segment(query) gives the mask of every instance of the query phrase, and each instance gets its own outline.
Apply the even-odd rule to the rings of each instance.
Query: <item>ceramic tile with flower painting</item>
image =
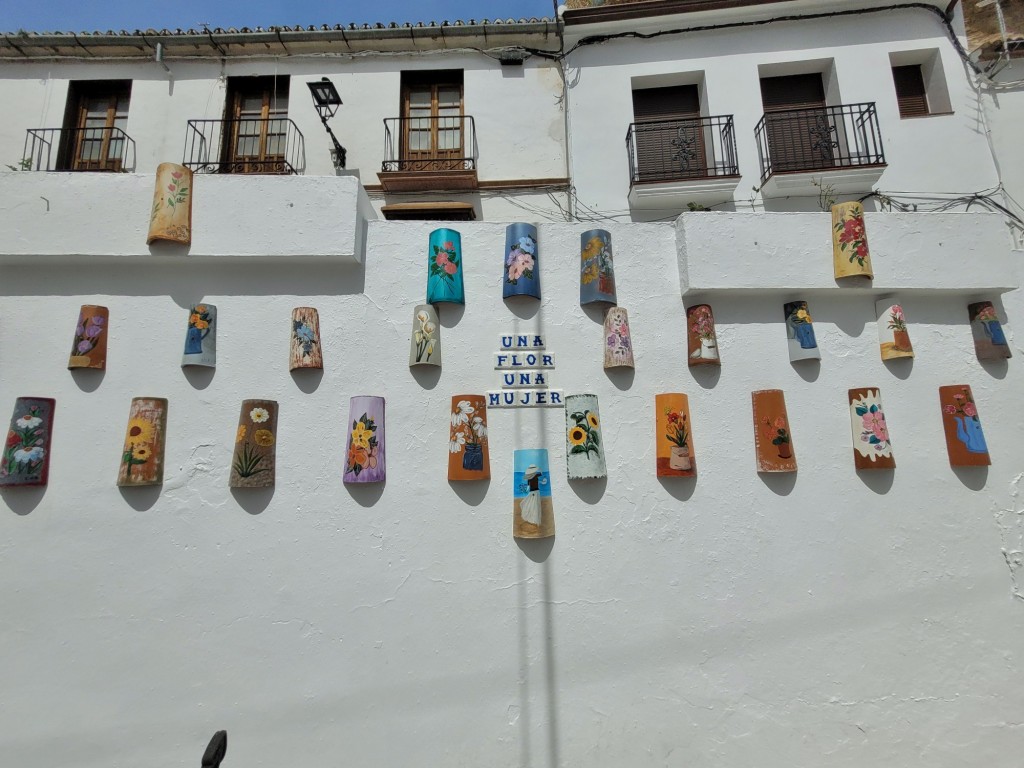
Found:
[[[272,400],[251,399],[243,401],[241,408],[235,440],[229,482],[231,488],[256,488],[273,486],[275,482],[278,403]]]
[[[984,301],[967,305],[976,355],[979,360],[999,360],[1012,357],[1012,353],[992,302]]]
[[[522,449],[514,451],[513,482],[513,535],[517,538],[545,538],[555,535],[555,525],[551,492],[551,480],[548,461],[548,451],[544,449]]]
[[[109,312],[106,307],[93,305],[82,305],[80,312],[68,365],[69,369],[82,368],[105,369],[109,323]]]
[[[597,396],[592,393],[565,396],[566,432],[566,452],[567,475],[569,480],[598,479],[607,477],[605,447],[601,433],[601,424]]]
[[[412,329],[409,358],[409,366],[429,365],[434,366],[442,366],[442,355],[440,335],[440,324],[436,310],[432,305],[424,304],[415,306]]]
[[[191,244],[191,222],[193,173],[188,168],[174,163],[162,163],[157,167],[156,180],[147,244],[159,241],[164,241],[186,245]]]
[[[911,343],[904,311],[901,305],[892,301],[891,297],[877,301],[875,305],[881,357],[882,361],[907,357],[912,359],[915,355]]]
[[[191,366],[216,367],[216,329],[217,307],[211,304],[198,304],[191,306],[188,319],[185,344],[181,367]]]
[[[634,368],[633,348],[629,326],[627,311],[621,307],[612,307],[607,310],[604,322],[604,368],[609,369],[622,367],[629,368]]]
[[[141,486],[160,485],[163,481],[168,400],[164,398],[152,398],[140,397],[132,400],[118,475],[117,486]]]
[[[503,269],[503,297],[508,298],[514,296],[528,296],[541,299],[537,228],[528,223],[512,223],[506,229]]]
[[[791,362],[810,359],[820,359],[821,355],[817,345],[812,318],[806,301],[792,301],[784,304],[784,314],[789,355]]]
[[[430,233],[428,247],[428,270],[426,302],[430,304],[445,303],[464,304],[463,263],[460,232],[449,229],[437,229]]]
[[[851,277],[863,277],[871,279],[873,275],[865,225],[863,206],[857,202],[836,203],[831,207],[833,247],[834,275],[836,279]]]
[[[757,471],[766,473],[785,472],[796,472],[797,466],[783,390],[773,389],[752,392],[752,403]]]
[[[977,407],[970,386],[966,385],[951,385],[939,387],[939,394],[948,456],[951,466],[967,466],[990,465],[991,462]]]
[[[721,366],[714,319],[711,307],[706,304],[697,304],[686,309],[688,352],[688,365],[691,367],[703,365]]]
[[[355,396],[350,399],[349,418],[349,433],[347,443],[347,455],[343,480],[346,484],[383,482],[386,478],[385,451],[385,401],[383,397],[371,396]]]
[[[322,348],[320,334],[318,313],[315,308],[307,307],[298,307],[293,309],[291,321],[291,332],[289,352],[289,370],[294,371],[300,369],[315,369],[319,370],[323,368]]]
[[[0,487],[23,486],[43,486],[47,485],[55,402],[53,398],[19,397],[16,401],[0,461]]]
[[[687,395],[680,393],[664,393],[655,395],[656,476],[661,477],[695,477],[697,472],[692,433],[692,428]]]
[[[585,232],[581,235],[580,298],[580,305],[595,304],[617,304],[611,236],[606,230],[596,229]]]
[[[490,479],[486,400],[483,395],[473,394],[453,395],[451,404],[448,472],[448,481],[484,480]]]
[[[896,466],[887,424],[880,396],[880,391],[876,388],[858,388],[848,390],[849,406],[851,420],[855,466],[857,470],[892,469]]]

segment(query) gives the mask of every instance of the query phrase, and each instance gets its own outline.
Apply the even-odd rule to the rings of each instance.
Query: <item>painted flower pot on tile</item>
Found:
[[[217,307],[211,304],[198,304],[190,307],[183,358],[181,363],[182,367],[191,366],[216,367],[216,321]]]
[[[488,443],[487,408],[485,396],[480,394],[463,394],[452,396],[449,415],[450,429],[448,472],[448,481],[462,481],[485,480],[490,478]]]

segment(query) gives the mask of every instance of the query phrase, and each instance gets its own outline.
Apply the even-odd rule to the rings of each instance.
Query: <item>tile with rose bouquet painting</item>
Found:
[[[242,402],[235,440],[229,482],[231,488],[256,488],[269,487],[275,485],[278,403],[272,400],[253,399]]]
[[[863,206],[857,202],[836,203],[831,207],[834,272],[835,279],[851,277],[863,277],[871,279],[873,274],[865,227]]]
[[[608,369],[621,367],[634,368],[633,348],[629,326],[627,310],[621,307],[612,307],[607,310],[604,322],[604,368]]]
[[[599,479],[607,477],[605,450],[597,396],[593,394],[580,394],[565,396],[566,434],[566,453],[567,475],[569,480]]]
[[[664,393],[655,395],[656,437],[656,477],[696,477],[697,471],[690,414],[687,395],[680,393]]]
[[[293,309],[291,321],[290,353],[289,370],[294,371],[300,369],[315,369],[322,370],[323,366],[322,349],[320,334],[318,313],[315,308],[307,307],[298,307]]]
[[[886,420],[878,388],[857,388],[848,390],[849,406],[851,420],[855,466],[857,470],[892,469],[896,466]]]
[[[580,289],[580,304],[617,304],[615,283],[611,234],[599,228],[582,233],[581,238]]]
[[[939,393],[947,451],[951,466],[985,466],[991,464],[986,441],[982,429],[977,407],[970,386],[957,384],[939,387]]]
[[[894,302],[892,298],[886,298],[875,302],[881,359],[886,360],[897,359],[906,357],[913,358],[914,353],[907,326],[904,310],[900,304]]]
[[[215,305],[203,303],[190,306],[185,345],[181,367],[191,366],[216,367],[216,332],[217,310]]]
[[[703,365],[721,366],[714,319],[711,307],[706,304],[699,304],[689,307],[686,311],[688,354],[688,365],[691,367]]]
[[[105,369],[109,321],[109,312],[106,307],[93,305],[82,305],[80,312],[68,365],[69,369],[82,368]]]
[[[383,397],[373,396],[354,396],[350,400],[346,462],[342,481],[347,484],[383,482],[386,478],[385,449],[385,401]]]
[[[976,354],[979,360],[1000,360],[1012,357],[1012,353],[992,302],[984,301],[967,305]]]
[[[13,414],[0,461],[0,487],[23,486],[43,486],[47,485],[55,402],[53,398],[19,397],[15,402]]]
[[[147,242],[164,241],[187,245],[191,244],[192,198],[193,172],[186,167],[172,163],[161,163],[157,168],[155,189]]]
[[[428,244],[427,279],[427,290],[426,303],[432,304],[445,303],[464,304],[463,265],[463,258],[460,232],[450,229],[437,229],[430,233]]]
[[[820,359],[821,355],[816,340],[813,323],[807,301],[792,301],[784,304],[784,316],[790,362],[812,359]]]
[[[448,473],[448,481],[490,480],[486,398],[479,394],[464,394],[452,396],[450,416],[450,431]]]
[[[797,465],[783,391],[778,389],[771,389],[752,392],[752,402],[757,472],[769,473],[797,471]]]
[[[536,227],[527,223],[512,223],[506,229],[503,268],[503,298],[515,296],[528,296],[541,299],[539,263],[539,247]]]
[[[442,366],[441,328],[437,313],[434,307],[428,304],[415,306],[410,345],[409,366],[427,365],[436,366]]]
[[[137,397],[132,399],[124,444],[119,467],[117,485],[123,487],[160,485],[163,481],[168,401],[164,398]]]

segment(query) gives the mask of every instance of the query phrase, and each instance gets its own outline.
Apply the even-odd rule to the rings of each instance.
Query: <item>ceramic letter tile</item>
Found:
[[[567,438],[566,452],[567,475],[569,480],[594,479],[605,478],[607,474],[604,443],[602,439],[601,425],[597,396],[593,394],[568,395],[565,399],[566,426]]]
[[[848,394],[852,431],[855,466],[857,470],[884,469],[891,469],[896,466],[889,434],[880,396],[880,391],[876,388],[849,389]]]
[[[514,516],[513,535],[517,538],[545,538],[555,535],[555,525],[551,493],[550,474],[548,464],[548,451],[544,449],[522,449],[514,451],[514,472],[513,481],[514,503]]]
[[[623,367],[634,368],[633,347],[629,327],[627,310],[620,307],[611,307],[606,314],[604,324],[604,369]]]
[[[690,367],[702,365],[721,365],[715,327],[714,319],[711,307],[705,303],[689,307],[686,311],[687,323],[688,363]]]
[[[487,413],[485,396],[477,394],[453,395],[451,404],[448,473],[448,481],[490,480],[488,436],[487,431]]]
[[[427,304],[445,303],[464,304],[463,263],[460,232],[450,229],[437,229],[430,233],[428,247]]]
[[[424,304],[415,307],[412,328],[409,359],[409,366],[424,365],[441,366],[442,362],[441,338],[441,328],[437,313],[432,305]]]
[[[836,279],[848,277],[873,277],[871,262],[865,228],[863,206],[857,202],[837,203],[831,207],[832,216],[834,273]]]
[[[107,307],[84,304],[81,308],[68,366],[69,369],[80,368],[105,369],[109,320],[109,313]]]
[[[585,305],[594,303],[615,304],[617,300],[615,284],[611,236],[606,230],[595,229],[582,233],[581,239],[580,305]]]
[[[687,395],[679,393],[665,393],[655,395],[656,476],[661,477],[695,477],[697,473],[690,415]]]
[[[753,391],[752,399],[757,472],[796,472],[797,466],[783,392],[778,389]]]
[[[233,454],[229,483],[231,488],[257,488],[273,486],[275,482],[278,402],[271,400],[252,399],[243,401],[240,413]]]
[[[211,304],[198,304],[191,307],[188,320],[184,352],[181,367],[192,366],[216,367],[216,331],[217,307]]]
[[[506,298],[519,295],[541,298],[538,242],[536,226],[525,223],[509,224],[506,230],[503,269],[503,296]]]
[[[188,168],[172,163],[162,163],[157,168],[155,189],[147,245],[157,241],[166,241],[187,245],[191,244],[192,173]]]
[[[789,355],[791,362],[810,359],[820,359],[820,353],[816,340],[812,318],[806,301],[795,301],[784,304],[784,314]]]
[[[914,358],[914,354],[907,327],[905,315],[901,306],[890,298],[886,298],[875,302],[881,356],[882,360],[896,359],[906,357]]]
[[[987,465],[991,463],[976,404],[969,385],[951,385],[939,387],[940,402],[948,454],[951,466],[968,466]]]
[[[306,368],[311,369],[323,369],[323,363],[318,314],[316,308],[304,307],[293,308],[291,324],[290,359],[289,371]]]
[[[164,398],[133,398],[131,405],[128,424],[119,468],[117,486],[141,486],[160,485],[163,481],[168,400]]]
[[[371,396],[356,396],[351,398],[348,423],[347,456],[343,479],[344,483],[366,483],[381,482],[386,479],[385,448],[385,401],[383,397]]]
[[[1013,356],[995,310],[991,302],[986,301],[969,304],[968,310],[977,358],[981,360],[1000,360]]]
[[[20,397],[16,400],[0,463],[0,487],[21,486],[46,486],[48,478],[55,400],[51,398]]]

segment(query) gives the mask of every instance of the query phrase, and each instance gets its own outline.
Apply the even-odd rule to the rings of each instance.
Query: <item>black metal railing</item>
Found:
[[[822,170],[871,165],[885,165],[885,160],[875,103],[862,103],[811,108],[766,112],[755,128],[755,135],[758,144],[763,182],[774,173]]]
[[[122,129],[113,127],[27,129],[21,170],[46,171],[134,172],[136,163],[135,142]]]
[[[189,120],[187,124],[183,164],[198,173],[253,174],[303,174],[305,170],[304,136],[292,120],[285,118],[239,118],[219,120]]]
[[[631,184],[650,182],[663,182],[739,175],[733,119],[732,115],[633,123],[629,127],[626,138]]]
[[[382,171],[468,171],[476,170],[478,151],[474,119],[467,115],[452,116],[434,116],[385,119],[385,150]]]

